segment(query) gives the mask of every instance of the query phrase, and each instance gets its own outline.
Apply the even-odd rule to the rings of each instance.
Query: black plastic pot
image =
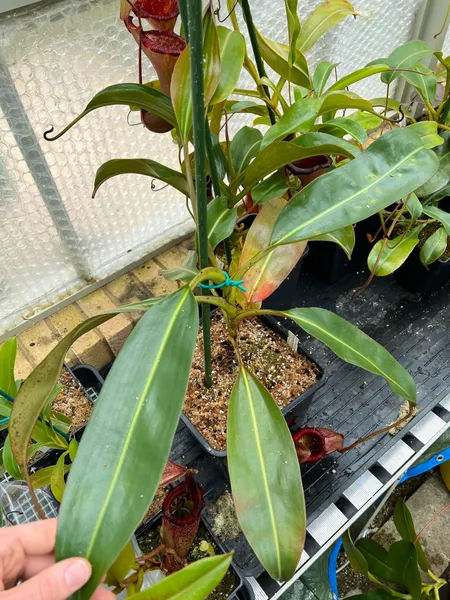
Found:
[[[304,355],[318,366],[319,372],[319,376],[317,382],[310,387],[305,393],[293,400],[286,406],[282,409],[282,413],[286,416],[301,403],[304,407],[305,413],[311,404],[315,392],[325,383],[326,379],[323,369],[318,362],[300,347],[295,348],[299,353]],[[181,418],[183,422],[198,442],[207,453],[215,457],[223,458],[227,456],[227,451],[215,450],[200,433],[195,426],[183,412]],[[293,340],[297,345],[298,339],[292,333],[277,320],[272,317],[264,317],[260,319],[274,331],[278,333],[286,340]]]
[[[422,264],[419,257],[421,252],[416,247],[403,265],[395,272],[395,278],[398,283],[410,291],[420,293],[430,293],[438,290],[444,286],[450,279],[450,259],[444,260],[438,260],[431,264],[427,267]]]
[[[337,244],[328,242],[308,242],[309,252],[305,259],[304,268],[307,273],[314,273],[317,278],[325,283],[332,284],[342,279],[348,271],[349,261],[346,254]]]
[[[252,588],[245,580],[242,574],[232,560],[231,567],[237,577],[238,583],[237,587],[229,597],[228,595],[228,600],[232,600],[234,598],[249,598],[250,600],[254,600],[254,596]],[[161,511],[144,525],[136,531],[136,537],[139,545],[139,537],[151,530],[156,529],[161,527],[162,515]],[[223,554],[227,553],[218,539],[202,516],[202,522],[217,546]],[[245,589],[246,596],[241,596],[240,592],[241,592]]]

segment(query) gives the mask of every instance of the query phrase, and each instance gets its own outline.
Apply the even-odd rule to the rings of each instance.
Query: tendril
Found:
[[[166,184],[159,188],[156,187],[156,181],[157,180],[153,179],[151,181],[151,190],[157,192],[158,192],[164,189],[170,185],[168,184]]]
[[[214,10],[214,14],[217,18],[220,23],[222,23],[226,21],[231,15],[235,10],[238,3],[238,0],[236,0],[233,7],[227,15],[222,20],[220,17],[221,5],[220,0],[218,0],[218,6],[219,7]]]

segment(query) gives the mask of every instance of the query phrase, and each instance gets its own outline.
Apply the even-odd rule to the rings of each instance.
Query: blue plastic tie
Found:
[[[4,397],[7,400],[12,403],[13,401],[14,403],[14,398],[5,392],[0,389],[0,396]]]
[[[199,286],[204,289],[219,289],[225,287],[237,287],[240,291],[246,292],[246,288],[240,284],[244,283],[244,279],[236,281],[230,278],[229,273],[222,271],[225,277],[225,281],[219,284],[213,285],[205,284],[200,282]]]
[[[7,417],[0,420],[0,425],[5,423],[9,421],[9,417]]]

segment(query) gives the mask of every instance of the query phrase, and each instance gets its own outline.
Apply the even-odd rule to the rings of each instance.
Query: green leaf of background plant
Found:
[[[101,185],[109,179],[118,175],[129,174],[134,174],[145,175],[167,183],[179,191],[185,196],[189,196],[189,191],[186,178],[183,174],[157,162],[150,159],[145,159],[113,159],[106,162],[97,170],[94,186],[93,198]]]
[[[293,576],[301,556],[305,536],[306,518],[304,499],[299,466],[291,434],[282,413],[269,393],[255,377],[245,369],[241,368],[230,398],[227,431],[228,467],[238,520],[245,535],[263,566],[274,579],[284,581]]]
[[[274,142],[259,152],[257,156],[249,166],[234,183],[235,186],[242,185],[245,189],[238,194],[240,198],[253,189],[254,186],[268,175],[294,161],[313,156],[318,156],[326,154],[331,155],[341,154],[345,156],[352,157],[359,153],[359,149],[355,146],[346,141],[327,134],[319,133],[310,133],[300,137],[293,142]],[[308,144],[306,147],[301,144]]]
[[[170,99],[166,95],[155,89],[142,84],[128,83],[123,83],[110,86],[97,93],[88,104],[83,112],[70,123],[58,134],[50,140],[59,138],[81,119],[92,111],[106,106],[117,105],[124,105],[128,106],[133,105],[137,108],[151,112],[164,119],[175,127],[176,125],[176,120]],[[48,133],[49,134],[53,131],[53,127]]]
[[[434,152],[424,148],[419,137],[407,128],[400,128],[384,135],[373,143],[351,162],[316,179],[294,196],[280,216],[275,226],[272,242],[278,245],[311,238],[358,222],[374,214],[400,198],[405,197],[434,174],[437,169],[438,161]]]
[[[301,30],[300,21],[298,15],[298,0],[285,0],[285,7],[288,27],[289,45],[290,48],[288,60],[290,67],[294,64],[296,57],[296,48],[297,40]]]
[[[434,121],[427,121],[423,120],[409,125],[409,129],[421,138],[424,147],[429,148],[435,148],[435,152],[443,154],[445,145],[444,142],[444,135],[447,139],[447,134],[439,135],[438,132],[437,123]]]
[[[406,207],[406,209],[409,213],[413,222],[414,224],[421,215],[423,211],[423,207],[421,202],[417,197],[415,193],[412,193],[409,197]]]
[[[181,138],[184,143],[188,140],[192,126],[192,97],[190,63],[190,48],[188,44],[176,62],[171,81],[171,97]],[[221,63],[218,37],[215,25],[209,8],[206,13],[203,20],[204,87],[205,99],[205,110],[216,90],[220,80],[221,68]]]
[[[247,126],[243,126],[236,134],[230,144],[230,150],[235,173],[238,175],[245,169],[246,169],[250,162],[257,154],[261,145],[262,137],[262,133],[257,129]]]
[[[23,471],[17,463],[12,453],[10,442],[10,436],[8,435],[4,443],[3,450],[2,458],[4,467],[11,477],[18,480],[23,479]]]
[[[323,100],[314,98],[304,98],[293,103],[277,122],[268,129],[264,136],[261,146],[261,148],[266,148],[270,143],[284,138],[293,133],[303,133],[310,130],[319,112]]]
[[[54,496],[58,502],[62,502],[65,487],[64,472],[64,464],[65,458],[68,453],[68,450],[60,455],[52,471],[50,479],[51,490]]]
[[[425,242],[420,251],[420,261],[426,266],[436,261],[447,250],[448,237],[447,233],[443,227],[441,227],[430,236]]]
[[[423,211],[426,215],[440,222],[444,227],[448,235],[450,236],[450,213],[447,212],[437,207],[433,206],[424,206]]]
[[[353,15],[357,16],[354,7],[346,0],[325,0],[311,12],[302,24],[301,32],[298,38],[297,45],[298,50],[304,53],[310,50],[327,30],[335,26],[348,16]]]
[[[450,181],[449,184],[441,188],[432,194],[423,198],[421,202],[425,205],[430,205],[438,203],[442,199],[449,195],[450,195]]]
[[[78,447],[79,445],[76,439],[72,438],[70,441],[68,450],[70,459],[73,463],[74,462],[78,451]]]
[[[391,69],[410,69],[420,60],[432,54],[433,50],[422,40],[412,40],[398,47],[390,54],[386,60],[386,62]],[[401,74],[398,71],[394,72],[393,71],[381,74],[381,81],[386,84],[390,84],[396,78]]]
[[[207,213],[208,233],[208,238],[214,250],[218,243],[219,243],[231,235],[237,218],[237,208],[228,208],[227,198],[221,197],[215,197],[208,205]]]
[[[381,124],[382,120],[381,118],[369,113],[361,111],[356,111],[345,118],[353,121],[361,126],[365,131],[371,130],[377,128]]]
[[[59,517],[56,548],[57,561],[72,556],[83,556],[93,565],[93,573],[89,582],[73,596],[75,600],[88,600],[100,582],[103,575],[114,561],[142,519],[154,496],[166,464],[183,405],[198,329],[198,309],[194,297],[188,287],[183,287],[160,302],[138,322],[115,361],[96,403],[95,409],[84,434],[67,485]],[[174,364],[177,370],[174,378]]]
[[[378,64],[364,67],[353,72],[345,76],[340,79],[326,91],[330,92],[338,90],[343,90],[355,83],[369,77],[379,73],[391,70],[389,66],[385,64]]]
[[[388,563],[391,567],[397,579],[397,583],[408,590],[414,600],[420,600],[422,587],[421,579],[417,559],[417,553],[416,548],[413,542],[405,540],[400,540],[392,544],[389,550],[388,559]]]
[[[448,184],[450,180],[450,132],[445,132],[439,137],[444,137],[445,139],[444,143],[434,149],[439,161],[439,166],[437,172],[426,182],[416,190],[417,197],[425,197],[430,195],[439,190]]]
[[[343,117],[340,117],[330,120],[323,124],[315,125],[312,129],[342,138],[345,135],[349,135],[359,143],[357,144],[363,145],[367,140],[367,133],[363,127],[353,120]]]
[[[355,244],[355,231],[352,225],[348,226],[343,228],[332,232],[311,238],[310,242],[311,241],[333,242],[340,246],[350,261]]]
[[[231,113],[241,113],[254,114],[263,117],[268,117],[267,107],[263,104],[252,101],[226,101],[226,110]]]
[[[210,102],[210,104],[216,104],[226,100],[233,91],[238,82],[245,56],[245,39],[240,32],[234,31],[222,26],[218,26],[217,31],[221,61],[221,72],[219,82]]]
[[[379,240],[372,248],[368,256],[367,263],[370,271],[379,277],[387,276],[397,270],[407,259],[419,242],[418,235],[420,231],[421,227],[417,227],[406,234],[402,233],[390,240],[384,245],[383,240]]]
[[[327,345],[334,353],[345,361],[360,367],[372,373],[383,377],[395,393],[411,402],[416,403],[416,390],[413,378],[391,354],[381,345],[355,326],[333,312],[320,308],[297,308],[282,312],[283,315],[291,319],[301,328]]]
[[[51,466],[43,468],[32,474],[30,478],[34,489],[39,489],[48,485],[50,485],[52,474],[55,468],[55,465],[51,465]],[[64,474],[68,473],[72,465],[64,464]]]
[[[129,600],[205,600],[217,586],[225,575],[231,563],[232,558],[232,554],[227,554],[201,559],[191,564],[179,571],[165,578],[149,588],[131,596]]]
[[[352,596],[352,600],[392,600],[393,596],[385,589],[378,588],[365,593],[359,594]]]
[[[427,67],[422,63],[419,62],[411,66],[418,73],[408,72],[410,71],[400,72],[400,76],[410,83],[424,99],[433,105],[435,101],[437,88],[437,79],[432,70]],[[421,73],[427,74],[425,76]]]
[[[264,37],[256,30],[259,45],[262,58],[274,71],[284,79],[296,85],[310,89],[311,85],[307,62],[302,53],[296,50],[294,63],[290,66],[289,61],[290,47],[287,45],[270,40]]]
[[[17,347],[16,337],[11,337],[3,343],[0,349],[0,390],[11,396],[13,398],[15,398],[17,392],[17,388],[14,375],[14,371]],[[0,403],[10,403],[5,399],[0,397]]]
[[[429,569],[429,565],[428,560],[424,552],[419,540],[417,540],[417,536],[411,514],[406,504],[403,500],[399,500],[395,506],[393,516],[394,524],[399,534],[403,540],[407,540],[415,543],[419,565],[424,572],[427,573]]]
[[[286,177],[282,171],[278,171],[255,186],[251,191],[254,204],[263,205],[273,198],[281,198],[289,188],[289,184]]]
[[[31,373],[21,386],[15,400],[11,414],[9,429],[12,450],[19,465],[25,465],[27,461],[26,455],[31,435],[36,440],[39,432],[46,434],[50,429],[42,423],[37,423],[38,418],[57,381],[62,368],[65,355],[72,344],[80,337],[92,329],[107,321],[122,312],[127,312],[147,310],[162,299],[160,298],[152,298],[148,300],[130,305],[126,305],[108,313],[98,315],[90,318],[76,327],[61,340]]]
[[[187,283],[191,281],[199,272],[197,267],[198,259],[198,254],[194,251],[190,250],[187,254],[185,259],[182,265],[173,269],[167,270],[161,270],[160,272],[163,277],[168,280],[178,280]]]
[[[128,541],[114,562],[108,570],[106,577],[106,584],[111,587],[116,587],[126,578],[130,571],[137,567],[135,552],[131,541]]]
[[[313,88],[317,97],[321,96],[324,90],[330,76],[333,71],[338,65],[340,63],[331,63],[327,61],[321,61],[317,66],[314,73],[312,78],[312,82]]]
[[[379,544],[374,540],[370,538],[361,538],[354,543],[356,547],[364,556],[368,564],[368,568],[369,572],[378,578],[390,582],[395,582],[396,580],[391,567],[387,564],[388,552]]]
[[[362,553],[354,544],[351,538],[349,530],[348,530],[343,533],[342,537],[344,549],[351,566],[357,573],[367,576],[369,572],[367,561]]]

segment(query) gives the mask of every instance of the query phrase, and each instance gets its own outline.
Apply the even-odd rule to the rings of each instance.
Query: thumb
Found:
[[[61,561],[44,570],[34,577],[24,583],[2,595],[2,600],[65,600],[75,592],[79,590],[89,580],[92,570],[90,563],[86,560],[81,558],[72,558]]]

